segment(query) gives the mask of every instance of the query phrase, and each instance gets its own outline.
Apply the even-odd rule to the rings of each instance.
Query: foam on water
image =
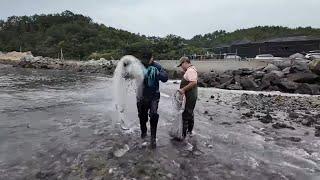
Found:
[[[129,107],[136,103],[132,103],[132,99],[128,98],[136,95],[138,87],[143,81],[144,77],[143,73],[144,67],[138,59],[133,56],[128,55],[123,57],[122,57],[118,63],[114,73],[113,80],[113,102],[115,107],[117,111],[117,116],[114,120],[114,123],[120,124],[122,128],[127,130],[133,128],[133,124],[127,117],[127,111]]]

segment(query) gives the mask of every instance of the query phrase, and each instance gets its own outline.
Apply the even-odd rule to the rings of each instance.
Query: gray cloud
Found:
[[[96,22],[102,23],[106,25],[127,30],[133,32],[148,35],[164,36],[168,34],[175,34],[186,38],[190,38],[197,34],[202,34],[221,29],[232,31],[241,28],[245,28],[260,25],[279,25],[292,27],[305,26],[320,27],[319,14],[320,0],[215,0],[124,0],[79,0],[75,1],[67,0],[1,0],[0,5],[0,18],[4,19],[12,15],[26,15],[54,13],[59,13],[65,10],[69,10],[89,16]]]

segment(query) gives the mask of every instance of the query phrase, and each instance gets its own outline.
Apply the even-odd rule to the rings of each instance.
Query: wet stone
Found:
[[[253,116],[254,112],[255,111],[251,111],[241,114],[246,117],[251,118]]]
[[[289,128],[287,129],[295,130],[295,128],[284,123],[276,123],[272,125],[273,128],[278,129]]]
[[[302,120],[301,124],[302,122],[302,125],[310,127],[314,122],[314,119],[310,117],[310,118]]]
[[[223,123],[219,123],[222,125],[233,125],[229,122],[221,122]]]
[[[261,122],[266,124],[271,123],[273,118],[272,117],[270,114],[265,115],[267,116],[260,117],[260,119],[259,119]]]
[[[286,137],[282,138],[293,142],[300,142],[302,139],[298,137]]]
[[[127,153],[130,149],[128,145],[126,144],[121,148],[120,148],[113,152],[113,155],[116,157],[121,157]]]
[[[294,119],[298,118],[299,116],[299,114],[294,112],[290,112],[289,114],[289,118]]]

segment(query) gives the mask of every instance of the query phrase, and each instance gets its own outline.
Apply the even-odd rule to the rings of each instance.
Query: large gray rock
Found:
[[[237,83],[235,84],[231,84],[226,87],[227,89],[232,90],[242,90],[243,89],[241,85]]]
[[[273,64],[268,64],[263,70],[263,71],[268,73],[272,71],[279,71],[280,69],[276,66]]]
[[[305,59],[305,56],[303,54],[299,53],[296,53],[294,54],[290,56],[289,55],[289,59]]]
[[[216,87],[220,85],[220,83],[215,81],[212,81],[209,85],[209,87]]]
[[[256,79],[262,79],[263,77],[266,73],[262,71],[256,71],[251,75]]]
[[[233,76],[232,75],[224,74],[220,74],[219,77],[219,81],[222,85],[223,84],[233,79]]]
[[[291,67],[292,63],[292,61],[288,59],[283,59],[285,60],[276,60],[272,61],[272,64],[276,66],[282,70],[288,67]]]
[[[232,71],[232,73],[234,76],[237,75],[243,76],[248,75],[252,75],[250,74],[254,73],[254,71],[248,68],[243,68],[236,70]]]
[[[198,86],[201,87],[208,87],[208,84],[203,81],[204,80],[199,78],[198,81]]]
[[[217,76],[217,74],[213,72],[209,72],[211,73],[204,73],[199,77],[202,78],[204,83],[210,84],[211,82],[215,81],[215,80]]]
[[[23,60],[21,61],[17,64],[18,67],[27,68],[37,68],[37,64],[35,64],[30,61]]]
[[[320,75],[320,59],[316,59],[318,60],[313,60],[311,63],[310,61],[309,68],[312,72],[317,74]]]
[[[272,73],[279,77],[279,78],[283,78],[284,76],[284,72],[280,71],[273,71],[269,72]]]
[[[279,77],[278,73],[271,72],[267,74],[262,78],[260,88],[258,89],[263,90],[268,89],[271,85],[278,84],[281,78],[282,77]]]
[[[319,90],[320,92],[320,86],[318,85],[312,84],[302,83],[301,85],[300,83],[296,91],[295,92],[295,93],[304,94],[318,95],[320,94]]]
[[[282,92],[294,93],[297,89],[299,85],[299,84],[288,80],[288,79],[283,78],[283,79],[280,80],[276,85],[280,88]]]
[[[303,73],[305,72],[301,72],[299,73],[295,73],[286,75],[289,81],[291,81],[299,83],[311,83],[311,84],[316,82],[319,81],[319,76],[315,74],[309,72]]]
[[[291,67],[288,67],[284,69],[281,71],[285,74],[284,75],[290,74],[290,71]]]
[[[231,83],[232,85],[233,79],[231,79],[219,85],[215,86],[215,87],[223,89],[227,89],[225,88],[230,85]]]
[[[240,79],[241,85],[243,88],[243,89],[248,90],[255,90],[259,87],[254,80],[255,79],[251,76],[247,76],[249,77],[244,77]]]
[[[308,63],[307,61],[303,61],[295,60],[295,62],[294,60],[290,70],[290,73],[305,72],[310,72],[309,65],[308,67]]]
[[[33,62],[34,60],[34,56],[31,54],[27,55],[26,55],[21,58],[20,61],[26,61]]]

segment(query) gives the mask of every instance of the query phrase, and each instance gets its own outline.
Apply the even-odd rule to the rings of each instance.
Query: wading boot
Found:
[[[151,134],[151,138],[150,145],[151,149],[155,149],[156,147],[156,139],[157,127],[159,115],[154,115],[150,118]]]

